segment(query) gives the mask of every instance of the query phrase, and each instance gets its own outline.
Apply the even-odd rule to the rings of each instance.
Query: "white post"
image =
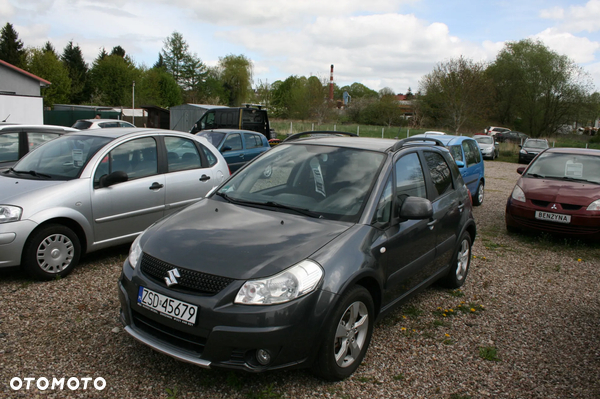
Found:
[[[135,126],[135,81],[133,81],[132,88],[132,122]]]
[[[357,135],[360,136],[360,127],[361,126],[357,125]]]
[[[336,131],[336,124],[334,124],[334,131]]]
[[[407,129],[407,138],[411,137],[409,135],[409,129]]]
[[[382,138],[384,138],[384,128],[382,128]]]
[[[312,126],[311,131],[314,131],[314,123],[312,123]]]
[[[290,122],[290,130],[289,134],[291,135],[293,131],[292,128],[292,124],[294,123]]]

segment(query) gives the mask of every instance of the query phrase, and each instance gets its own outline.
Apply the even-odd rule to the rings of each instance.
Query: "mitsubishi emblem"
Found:
[[[557,208],[556,203],[554,203],[551,208],[553,210],[557,210]]]
[[[178,270],[176,268],[168,271],[168,276],[164,278],[166,285],[169,287],[173,285],[178,284],[177,278],[181,277]]]

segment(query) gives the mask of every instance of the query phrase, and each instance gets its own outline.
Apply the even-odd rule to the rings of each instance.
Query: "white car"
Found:
[[[485,134],[491,136],[495,136],[496,133],[502,133],[510,131],[511,129],[500,127],[488,126],[484,131]]]
[[[472,137],[477,141],[477,142],[481,150],[482,156],[489,159],[493,160],[498,157],[499,153],[499,144],[495,141],[494,137],[485,135],[476,135]]]
[[[218,150],[203,137],[168,130],[135,128],[115,128],[90,130],[65,134],[31,151],[10,169],[0,173],[0,268],[20,265],[31,277],[47,280],[64,276],[71,272],[82,255],[99,249],[132,242],[144,229],[163,217],[171,214],[201,199],[211,190],[223,182],[230,174],[225,160]]]
[[[72,126],[73,128],[81,130],[88,129],[108,128],[127,127],[135,128],[136,126],[131,123],[122,120],[114,119],[82,119],[76,121]]]

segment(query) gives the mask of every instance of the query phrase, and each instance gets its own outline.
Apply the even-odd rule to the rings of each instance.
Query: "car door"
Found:
[[[221,146],[221,152],[226,161],[229,166],[229,168],[232,173],[237,170],[247,162],[245,158],[242,135],[238,132],[228,134]]]
[[[149,136],[126,141],[106,152],[101,161],[96,167],[94,174],[94,182],[91,199],[94,224],[95,242],[127,237],[134,237],[164,215],[165,201],[165,175],[158,173],[158,145],[155,137]],[[102,177],[116,171],[126,172],[128,177],[127,181],[106,187],[102,185]]]
[[[450,165],[441,153],[434,151],[426,151],[422,153],[425,160],[426,169],[428,173],[430,182],[429,198],[432,203],[433,211],[433,219],[427,224],[435,234],[435,245],[436,249],[435,260],[432,265],[424,274],[424,279],[431,277],[449,262],[455,247],[457,239],[457,234],[456,227],[460,225],[460,221],[464,204],[461,199],[455,183],[457,170],[453,173]]]
[[[165,214],[169,214],[202,198],[215,186],[220,183],[216,177],[214,169],[210,167],[204,151],[200,148],[201,144],[191,139],[173,136],[164,136],[163,138],[165,147],[167,152],[167,172],[165,176],[165,206]]]
[[[384,231],[380,239],[372,250],[373,255],[378,258],[385,274],[384,298],[385,304],[392,302],[408,293],[420,283],[426,270],[430,269],[435,257],[436,232],[428,226],[429,220],[399,220],[399,223],[386,223],[386,220],[390,221],[399,216],[393,213],[401,207],[402,202],[409,196],[427,198],[427,188],[422,164],[417,152],[413,152],[402,156],[394,163],[394,170],[390,177],[380,198],[375,223],[384,225]]]

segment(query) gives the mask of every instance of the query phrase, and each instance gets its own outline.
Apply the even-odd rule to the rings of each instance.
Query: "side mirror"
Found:
[[[128,176],[126,172],[122,171],[116,171],[108,175],[105,175],[100,178],[100,186],[103,187],[108,187],[112,185],[124,182],[128,180]]]
[[[456,161],[456,165],[460,168],[463,168],[465,165],[463,161]]]
[[[418,220],[431,218],[433,215],[433,210],[432,203],[428,199],[419,197],[414,197],[410,196],[405,199],[401,206],[399,211],[399,215],[401,219],[409,219]]]
[[[518,168],[517,171],[518,174],[522,175],[526,168],[527,167],[522,166]]]
[[[223,153],[227,151],[231,151],[232,149],[233,148],[229,146],[225,146],[221,148],[220,152]]]

